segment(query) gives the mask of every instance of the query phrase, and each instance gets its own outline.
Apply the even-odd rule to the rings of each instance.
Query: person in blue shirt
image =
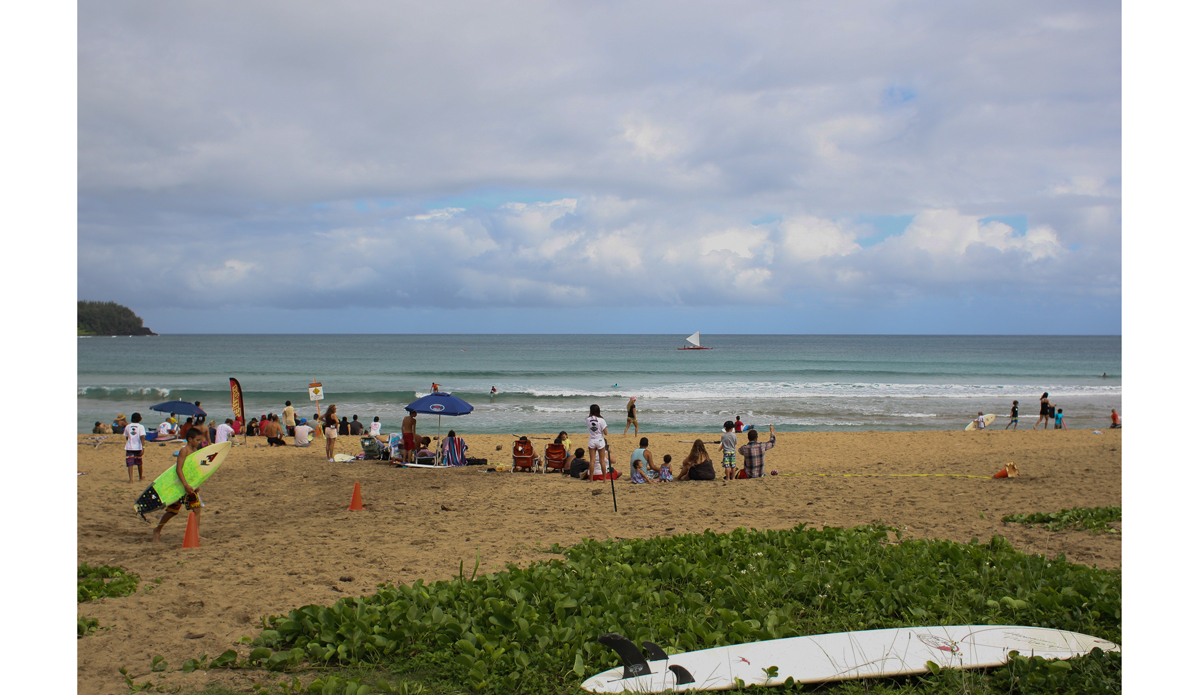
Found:
[[[1064,422],[1063,412],[1062,408],[1058,408],[1054,420],[1054,429],[1067,429],[1067,428]]]

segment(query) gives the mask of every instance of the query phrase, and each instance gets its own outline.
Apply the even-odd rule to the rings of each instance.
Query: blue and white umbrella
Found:
[[[458,416],[468,414],[474,410],[473,406],[465,401],[448,393],[442,392],[436,392],[420,398],[405,406],[405,410],[417,413],[434,414],[439,415],[438,434],[440,439],[440,416]]]

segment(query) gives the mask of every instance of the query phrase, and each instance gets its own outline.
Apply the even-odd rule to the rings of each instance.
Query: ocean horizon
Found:
[[[110,423],[118,413],[140,412],[150,425],[163,419],[148,407],[166,400],[200,401],[211,418],[232,417],[227,379],[237,377],[243,388],[248,418],[281,411],[287,399],[304,415],[312,411],[306,387],[315,378],[342,415],[369,421],[378,415],[386,431],[398,430],[404,405],[427,393],[432,382],[474,404],[475,412],[459,418],[442,418],[442,428],[481,433],[579,432],[589,404],[598,403],[611,428],[624,429],[627,398],[636,395],[642,431],[711,431],[738,415],[746,422],[783,431],[960,430],[980,411],[998,416],[993,428],[1004,428],[1012,401],[1019,400],[1021,429],[1034,425],[1042,391],[1064,411],[1068,428],[1107,428],[1110,408],[1121,410],[1121,336],[905,335],[791,335],[701,334],[701,343],[713,350],[682,350],[685,336],[674,334],[358,334],[168,334],[151,337],[89,337],[78,340],[77,431],[90,432],[95,421]],[[421,430],[429,430],[430,419],[423,416]]]

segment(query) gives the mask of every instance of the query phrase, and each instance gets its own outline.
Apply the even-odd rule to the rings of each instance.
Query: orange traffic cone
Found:
[[[182,549],[195,548],[199,547],[198,521],[195,512],[191,511],[189,514],[183,542],[181,547]]]
[[[347,509],[353,511],[364,510],[361,493],[361,486],[359,482],[356,482],[353,491],[351,504]]]

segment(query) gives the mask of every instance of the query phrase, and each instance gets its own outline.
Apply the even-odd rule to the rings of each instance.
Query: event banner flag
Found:
[[[244,416],[244,407],[242,391],[240,384],[236,378],[230,378],[231,404],[235,419],[244,427],[246,420]]]

